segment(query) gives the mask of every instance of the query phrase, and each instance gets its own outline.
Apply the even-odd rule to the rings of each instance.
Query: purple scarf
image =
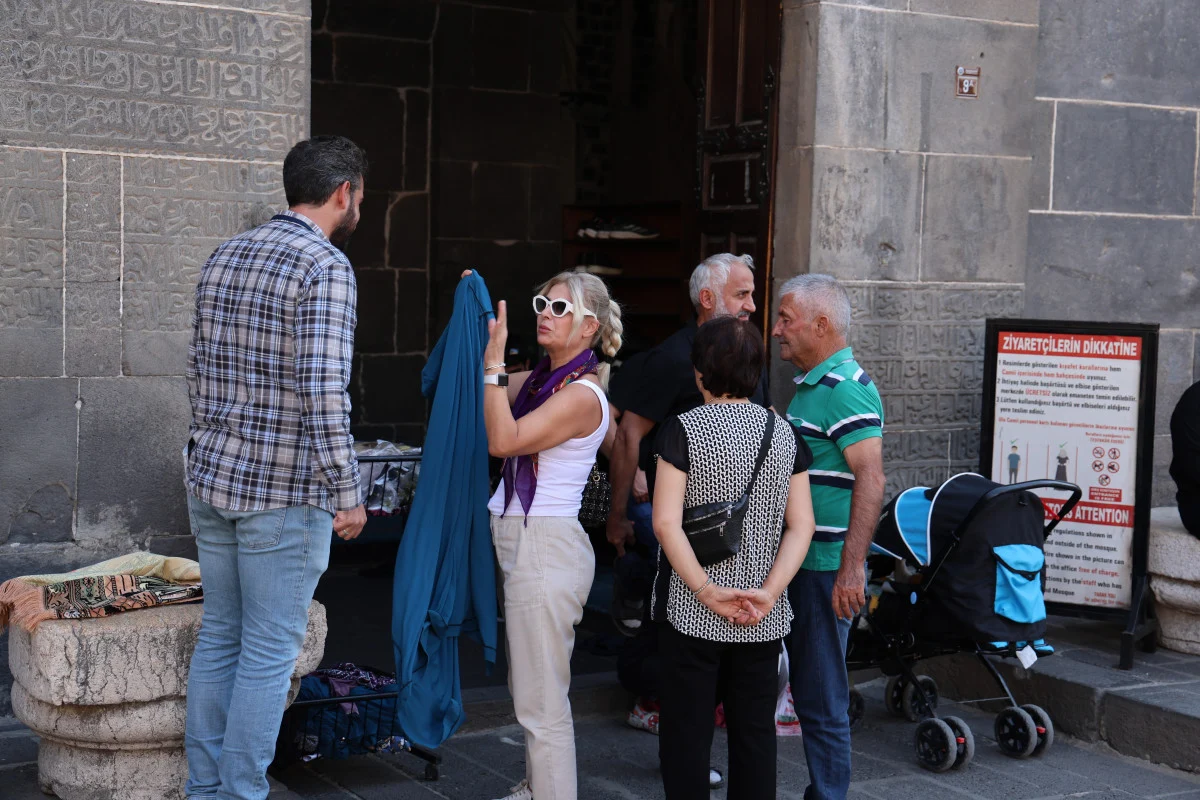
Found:
[[[556,392],[586,374],[595,373],[599,362],[591,349],[585,349],[571,361],[551,372],[549,357],[543,358],[534,369],[522,389],[513,407],[513,415],[516,420],[537,409]],[[528,513],[533,501],[537,484],[538,459],[536,454],[513,456],[505,459],[502,468],[502,475],[504,483],[504,511],[501,516],[507,513],[514,491],[519,499],[527,521]]]

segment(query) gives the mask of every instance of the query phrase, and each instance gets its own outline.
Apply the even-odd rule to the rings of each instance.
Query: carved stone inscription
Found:
[[[125,205],[124,330],[126,374],[183,374],[194,289],[201,268],[216,246],[228,238],[264,222],[284,205],[280,165],[243,162],[204,162],[168,159],[127,158],[125,162]]]
[[[0,135],[10,142],[76,147],[258,157],[280,157],[305,133],[309,95],[307,52],[310,23],[302,19],[200,7],[117,0],[0,0],[0,17],[6,24],[0,35]]]
[[[65,338],[66,374],[82,376],[115,375],[120,373],[120,337],[121,157],[70,153],[66,157],[66,215]]]
[[[851,339],[857,358],[878,386],[884,404],[886,424],[884,451],[889,493],[915,485],[936,485],[952,474],[977,468],[983,375],[984,321],[990,317],[1020,317],[1025,305],[1020,287],[988,288],[947,284],[848,284],[854,311]]]
[[[0,147],[0,376],[48,376],[61,374],[62,366],[63,175],[61,154]]]

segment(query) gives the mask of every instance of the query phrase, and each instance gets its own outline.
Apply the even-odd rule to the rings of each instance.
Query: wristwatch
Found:
[[[509,375],[506,373],[500,373],[496,374],[483,375],[483,383],[486,385],[496,385],[502,387],[507,387],[509,384]]]

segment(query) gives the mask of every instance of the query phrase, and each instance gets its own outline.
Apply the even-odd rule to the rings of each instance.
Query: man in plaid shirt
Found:
[[[367,518],[359,497],[359,474],[350,436],[348,387],[356,319],[356,283],[352,268],[342,249],[358,222],[368,164],[364,152],[347,138],[322,136],[298,143],[284,160],[283,177],[289,210],[219,246],[202,269],[197,289],[187,377],[193,414],[186,451],[189,514],[199,553],[205,593],[202,626],[190,669],[186,734],[189,775],[185,792],[190,800],[261,800],[269,794],[265,770],[271,761],[294,666],[306,633],[308,605],[328,563],[332,531],[347,540],[358,536]]]

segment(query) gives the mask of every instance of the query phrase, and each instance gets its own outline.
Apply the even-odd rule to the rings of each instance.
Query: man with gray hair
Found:
[[[650,447],[654,439],[651,432],[665,419],[693,409],[703,404],[703,399],[696,385],[691,360],[691,348],[698,326],[716,317],[731,315],[747,321],[755,310],[753,260],[750,256],[724,253],[708,257],[694,269],[689,282],[689,294],[697,315],[695,322],[678,331],[647,353],[636,385],[623,386],[620,394],[627,399],[622,411],[610,461],[610,478],[612,486],[612,503],[607,525],[607,537],[621,555],[634,540],[634,528],[629,516],[629,503],[639,465],[650,477],[652,470]],[[767,406],[765,375],[753,400]],[[640,495],[637,499],[648,506],[649,495]]]
[[[796,366],[796,392],[786,412],[789,420],[804,437],[814,456],[809,473],[816,528],[807,556],[788,591],[796,616],[786,641],[796,713],[803,731],[810,781],[805,800],[844,800],[850,783],[849,685],[845,664],[845,652],[851,621],[865,603],[865,561],[882,505],[884,486],[882,450],[883,405],[875,385],[855,360],[847,341],[852,308],[846,291],[831,275],[805,274],[787,280],[781,290],[779,314],[772,331],[780,346],[780,356]]]

